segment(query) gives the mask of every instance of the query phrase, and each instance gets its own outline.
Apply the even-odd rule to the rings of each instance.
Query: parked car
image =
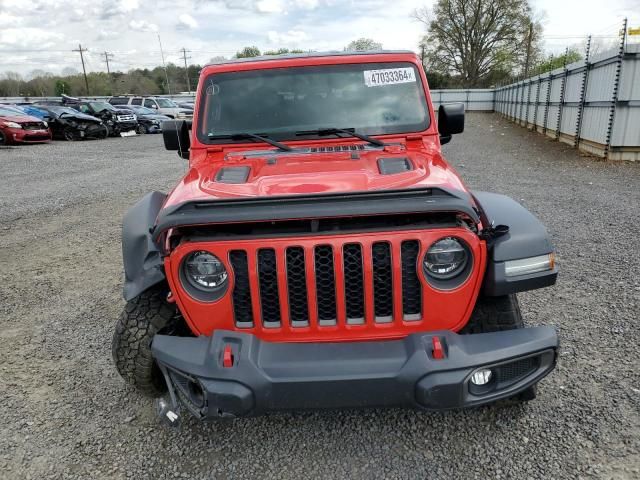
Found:
[[[174,118],[190,119],[193,115],[193,109],[183,108],[179,107],[176,103],[169,99],[165,98],[152,96],[148,97],[136,96],[117,96],[112,98],[108,101],[113,105],[118,105],[141,106],[155,110],[157,113],[165,115],[173,119]]]
[[[35,117],[28,115],[16,108],[7,106],[0,105],[0,145],[7,145],[23,143],[39,143],[51,141],[51,134],[47,122]]]
[[[105,139],[109,134],[109,129],[101,119],[81,113],[76,110],[66,106],[56,105],[38,105],[36,108],[44,113],[42,118],[48,118],[49,126],[52,132],[54,138],[72,141],[87,139]]]
[[[193,102],[182,102],[177,104],[181,108],[188,109],[193,111],[195,103]]]
[[[464,104],[447,104],[434,111],[423,65],[413,52],[347,52],[284,57],[275,60],[245,59],[205,66],[200,74],[197,123],[173,120],[163,124],[164,145],[190,161],[184,176],[169,193],[150,192],[125,214],[122,234],[126,305],[115,328],[112,346],[113,359],[120,375],[142,393],[161,398],[155,403],[162,418],[173,426],[184,410],[199,419],[251,416],[279,410],[322,408],[403,407],[433,410],[474,407],[502,400],[521,403],[536,398],[536,385],[555,368],[560,343],[552,325],[525,328],[516,293],[554,285],[558,273],[551,239],[540,221],[515,200],[503,195],[469,189],[443,155],[441,146],[464,130]]]
[[[156,113],[157,111],[144,107],[127,105],[113,105],[118,110],[125,110],[129,109],[134,112],[137,117],[138,123],[137,133],[141,134],[150,133],[162,133],[162,122],[166,120],[170,120],[170,118],[164,115]]]
[[[109,135],[114,136],[125,135],[128,133],[134,134],[138,126],[137,117],[131,110],[116,110],[111,104],[102,101],[82,100],[72,97],[64,96],[62,97],[64,105],[68,106],[82,113],[93,116],[102,120],[109,130]]]

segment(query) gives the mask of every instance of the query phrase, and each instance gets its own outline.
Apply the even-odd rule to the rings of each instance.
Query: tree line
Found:
[[[423,25],[425,33],[417,46],[431,88],[484,88],[506,83],[517,77],[524,77],[552,70],[581,59],[582,55],[575,47],[562,55],[545,55],[542,46],[542,24],[533,12],[528,0],[437,0],[433,7],[426,7],[415,10],[411,17]],[[0,77],[0,96],[56,96],[61,94],[76,95],[161,94],[171,94],[195,90],[201,65],[192,65],[185,69],[169,62],[165,67],[159,66],[152,69],[132,69],[126,72],[92,72],[87,74],[88,93],[82,73],[68,70],[59,76],[38,69],[25,78],[14,72],[8,72]],[[284,48],[261,52],[256,46],[247,46],[238,51],[234,57],[239,58],[303,52]],[[382,50],[383,45],[372,39],[360,38],[343,47],[348,51]],[[215,57],[212,61],[219,61],[224,57]]]

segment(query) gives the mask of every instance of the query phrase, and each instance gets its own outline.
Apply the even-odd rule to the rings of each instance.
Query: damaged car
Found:
[[[136,132],[139,134],[154,133],[162,133],[162,122],[171,119],[170,117],[157,113],[156,111],[146,107],[126,105],[115,105],[114,107],[118,110],[128,111],[129,110],[133,111],[137,117],[138,125]]]
[[[49,118],[48,123],[54,138],[73,141],[92,138],[97,139],[103,139],[107,137],[109,133],[108,127],[98,118],[84,114],[66,106],[50,105],[38,105],[36,108],[44,112],[44,118]]]
[[[17,108],[0,105],[0,145],[7,145],[23,143],[34,143],[47,142],[51,140],[51,133],[46,122],[36,117],[28,115]]]
[[[129,110],[116,110],[111,104],[102,101],[82,100],[62,95],[62,100],[64,105],[72,108],[82,113],[93,116],[103,121],[109,131],[109,136],[123,136],[134,135],[138,126],[137,118],[133,111]]]

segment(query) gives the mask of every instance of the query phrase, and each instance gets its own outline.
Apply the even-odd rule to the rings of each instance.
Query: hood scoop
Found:
[[[382,175],[390,175],[414,170],[413,169],[413,165],[409,159],[405,157],[399,158],[379,158],[377,162],[379,170]]]
[[[250,167],[246,166],[240,166],[236,167],[224,167],[220,169],[217,173],[215,177],[215,181],[219,183],[232,184],[242,184],[246,183],[249,176],[250,171]]]

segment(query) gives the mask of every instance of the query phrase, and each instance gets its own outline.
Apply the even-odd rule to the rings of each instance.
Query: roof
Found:
[[[369,55],[390,54],[411,54],[415,55],[415,52],[408,50],[373,50],[371,51],[336,51],[314,52],[309,52],[297,54],[266,55],[255,57],[239,58],[235,58],[207,64],[205,67],[212,65],[220,65],[241,63],[267,61],[272,60],[281,60],[305,58],[340,56]]]

